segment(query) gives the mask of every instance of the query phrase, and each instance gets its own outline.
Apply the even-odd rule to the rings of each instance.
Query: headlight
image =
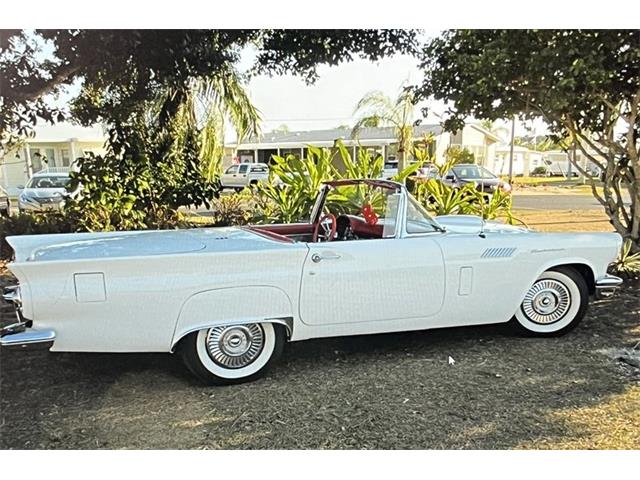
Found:
[[[32,197],[31,197],[24,193],[21,193],[19,196],[19,201],[25,203],[30,203],[34,204],[37,203],[35,199]]]
[[[500,185],[500,189],[504,192],[511,192],[512,188],[512,186],[508,183],[505,182]]]

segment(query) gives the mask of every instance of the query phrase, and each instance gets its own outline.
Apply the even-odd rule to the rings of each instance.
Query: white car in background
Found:
[[[266,182],[269,178],[269,166],[264,163],[242,163],[230,166],[221,176],[220,180],[222,188],[231,188],[240,191],[246,187],[254,186],[261,182]]]
[[[382,174],[380,178],[386,180],[390,180],[398,174],[399,169],[398,167],[399,163],[397,159],[390,158],[385,161]],[[421,179],[438,178],[439,174],[436,166],[432,164],[425,164],[417,169],[416,172],[411,175]],[[410,164],[415,163],[415,160],[411,160]]]
[[[24,187],[17,187],[22,189],[18,198],[18,208],[20,212],[36,211],[36,212],[60,210],[69,195],[66,188],[70,180],[69,172],[54,173],[46,171],[36,173],[32,176]]]

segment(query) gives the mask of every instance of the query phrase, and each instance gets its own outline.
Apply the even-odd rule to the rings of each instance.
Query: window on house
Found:
[[[61,166],[65,167],[69,167],[70,165],[70,153],[68,149],[62,149],[61,148],[60,153]]]
[[[29,154],[31,161],[32,168],[33,172],[37,172],[43,169],[44,162],[41,154],[40,149],[30,148],[29,150]]]

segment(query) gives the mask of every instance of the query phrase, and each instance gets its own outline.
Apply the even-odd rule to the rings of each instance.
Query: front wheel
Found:
[[[212,385],[224,385],[242,383],[254,380],[263,375],[274,361],[281,355],[286,339],[285,329],[282,325],[270,323],[256,323],[242,325],[220,326],[201,330],[190,334],[181,341],[179,350],[184,361],[189,370],[206,383]]]
[[[572,268],[562,267],[546,271],[538,278],[527,292],[512,322],[517,330],[528,335],[539,336],[560,336],[575,328],[586,314],[588,303],[589,291],[585,280],[582,275]]]

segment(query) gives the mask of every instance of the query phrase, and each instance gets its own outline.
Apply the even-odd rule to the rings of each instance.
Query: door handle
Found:
[[[314,253],[311,258],[311,259],[314,263],[318,263],[323,260],[336,260],[341,258],[341,255],[334,253],[326,253],[322,254]]]

